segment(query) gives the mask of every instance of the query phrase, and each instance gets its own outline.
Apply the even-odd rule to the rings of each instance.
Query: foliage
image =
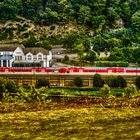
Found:
[[[93,64],[96,59],[97,59],[96,54],[94,51],[90,50],[89,50],[84,58],[85,60],[92,64]]]
[[[0,78],[0,93],[3,93],[4,92],[6,88],[5,89],[5,84],[6,80],[2,78]]]
[[[136,79],[136,85],[139,89],[140,87],[140,77],[139,75]]]
[[[97,74],[95,74],[93,78],[93,86],[96,87],[102,87],[104,85],[104,81],[101,77],[101,75]]]
[[[128,62],[116,61],[96,61],[96,66],[99,67],[127,67],[128,66]]]
[[[47,94],[46,93],[47,88],[46,87],[42,87],[38,89],[37,90],[34,86],[30,86],[30,88],[28,92],[24,90],[21,86],[18,90],[17,94],[16,94],[13,96],[11,96],[8,92],[4,92],[3,95],[2,102],[5,103],[26,103],[30,104],[35,103],[41,104],[46,103],[49,101],[48,98]]]
[[[107,96],[109,96],[110,92],[110,87],[106,84],[105,83],[101,89],[102,95]]]
[[[45,86],[49,87],[49,81],[45,78],[39,78],[38,80],[37,78],[36,85],[38,87],[47,87]]]
[[[119,87],[119,84],[116,77],[112,76],[108,76],[107,79],[107,81],[106,81],[109,86],[114,88]]]
[[[118,87],[123,88],[127,86],[126,79],[125,81],[124,77],[119,75],[118,77],[117,75],[117,80],[116,78],[118,85]]]
[[[67,55],[65,55],[63,61],[64,62],[68,62],[69,60],[69,56]]]
[[[137,93],[137,90],[135,85],[133,84],[128,84],[126,88],[126,96],[129,97],[134,94]]]
[[[17,87],[14,81],[9,79],[9,80],[6,81],[5,87],[8,91],[8,92],[12,93],[16,93],[17,91]]]
[[[83,82],[82,78],[78,77],[76,77],[75,79],[74,77],[73,83],[74,81],[74,85],[78,87],[82,87],[83,83]]]
[[[51,49],[51,45],[55,44],[56,45],[60,44],[64,47],[73,52],[74,50],[81,58],[83,53],[89,53],[88,59],[92,59],[94,61],[95,57],[90,54],[90,47],[93,46],[93,50],[99,53],[99,51],[111,52],[109,57],[107,59],[110,61],[115,61],[136,62],[140,63],[139,57],[139,48],[135,49],[140,43],[140,34],[139,30],[140,26],[140,0],[94,0],[96,1],[90,0],[77,1],[71,0],[33,0],[35,1],[27,0],[1,0],[0,5],[0,19],[3,26],[3,24],[7,25],[0,29],[0,40],[11,39],[18,38],[20,43],[22,43],[26,46],[31,47],[39,46],[47,49]],[[46,37],[42,41],[42,39],[39,40],[38,32],[36,32],[39,29],[26,32],[25,25],[18,25],[18,33],[14,31],[14,28],[7,27],[8,20],[15,21],[19,21],[22,23],[24,18],[25,20],[30,18],[30,22],[40,25],[42,28]],[[68,24],[68,28],[65,33],[54,27],[58,26],[66,28]],[[49,25],[52,28],[48,28],[52,31],[47,30]],[[44,25],[47,26],[45,31],[44,29]],[[20,32],[24,32],[21,36],[20,36]],[[19,35],[22,39],[24,40],[19,40]],[[40,32],[42,35],[42,30],[38,31]],[[57,29],[59,33],[56,33]]]

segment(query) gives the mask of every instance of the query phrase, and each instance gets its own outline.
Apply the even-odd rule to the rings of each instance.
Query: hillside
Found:
[[[99,58],[91,57],[95,55],[94,53],[90,52],[91,48],[99,54],[103,51],[112,53],[108,58],[103,58],[104,61],[108,60],[119,61],[124,61],[136,63],[140,63],[140,50],[139,46],[140,38],[140,1],[138,0],[86,0],[80,1],[82,0],[31,0],[1,0],[0,5],[0,41],[8,42],[10,41],[11,43],[16,42],[21,43],[29,47],[43,47],[47,49],[51,49],[55,45],[60,45],[64,47],[70,51],[78,54],[80,59],[83,58],[84,51],[85,52],[90,55],[83,59],[92,62],[90,61],[100,60]]]

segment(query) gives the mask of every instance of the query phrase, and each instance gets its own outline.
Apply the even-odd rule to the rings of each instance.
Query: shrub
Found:
[[[139,75],[136,79],[136,83],[135,81],[137,87],[140,88],[140,77]]]
[[[118,87],[119,85],[116,77],[110,76],[109,76],[107,80],[107,84],[111,87]]]
[[[137,93],[137,90],[135,85],[133,84],[128,84],[128,85],[125,90],[126,90],[126,96],[130,97],[131,95],[132,94]]]
[[[74,81],[74,85],[78,87],[82,87],[83,83],[83,79],[79,77],[75,77],[77,78],[74,78],[73,83]]]
[[[102,87],[104,84],[104,82],[102,78],[101,79],[101,75],[97,74],[95,74],[93,78],[93,83],[94,87]]]
[[[5,87],[5,81],[6,83],[5,79],[1,78],[0,79],[0,93],[3,93],[4,92],[6,88]]]
[[[128,62],[114,61],[98,61],[96,64],[96,66],[101,67],[128,67]]]
[[[17,91],[17,87],[14,81],[12,80],[10,80],[8,79],[5,84],[5,88],[9,91],[7,92],[14,93]]]
[[[101,89],[102,94],[106,96],[109,96],[110,92],[110,87],[106,84],[105,83]]]
[[[125,79],[121,76],[118,76],[116,80],[117,80],[118,86],[118,87],[122,88],[126,87],[127,84]]]
[[[65,55],[63,61],[64,62],[68,62],[69,60],[69,59],[68,55]]]
[[[36,83],[36,86],[39,87],[43,87],[48,86],[49,88],[49,81],[45,78],[39,78]]]

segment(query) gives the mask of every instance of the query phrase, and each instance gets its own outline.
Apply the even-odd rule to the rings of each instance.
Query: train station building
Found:
[[[43,48],[34,47],[32,48],[26,48],[22,45],[18,44],[0,44],[0,67],[50,67],[52,63],[52,55],[51,51],[46,50]]]

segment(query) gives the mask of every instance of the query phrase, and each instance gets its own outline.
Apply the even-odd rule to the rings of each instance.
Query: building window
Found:
[[[15,56],[15,60],[18,61],[22,60],[22,56]]]
[[[30,55],[28,55],[27,58],[28,60],[32,60],[32,56]]]
[[[42,55],[38,55],[38,60],[42,60]]]

